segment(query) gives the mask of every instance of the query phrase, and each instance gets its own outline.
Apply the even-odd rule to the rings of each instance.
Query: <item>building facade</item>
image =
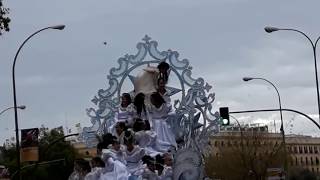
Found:
[[[250,146],[254,145],[259,147],[261,150],[256,154],[268,154],[267,150],[270,147],[281,147],[282,143],[282,137],[281,133],[270,133],[267,126],[255,126],[245,125],[240,130],[239,126],[233,126],[221,127],[220,132],[212,137],[211,146],[212,144],[212,154],[218,157],[221,152],[233,146],[240,146],[241,144],[244,146]],[[292,134],[292,135],[285,135],[286,153],[288,156],[287,162],[287,166],[291,168],[307,169],[313,173],[320,174],[320,138],[316,137],[297,135]],[[259,143],[257,144],[251,144],[246,141],[242,143],[243,139],[249,138],[253,134],[258,135],[261,137],[259,141],[253,142],[251,143]]]

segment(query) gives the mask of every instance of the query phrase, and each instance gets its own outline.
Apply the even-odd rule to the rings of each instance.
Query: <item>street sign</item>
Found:
[[[20,152],[21,158],[21,162],[32,161],[38,161],[39,157],[38,143],[39,129],[37,128],[32,128],[30,129],[22,129],[21,132],[21,147]]]

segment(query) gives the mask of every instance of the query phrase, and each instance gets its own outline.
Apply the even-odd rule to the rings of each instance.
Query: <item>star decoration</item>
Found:
[[[152,39],[147,35],[145,35],[145,36],[142,40],[146,42],[146,43],[150,43],[148,42]]]

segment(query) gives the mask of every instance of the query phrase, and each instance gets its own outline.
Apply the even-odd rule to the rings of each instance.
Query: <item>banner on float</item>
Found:
[[[39,159],[39,146],[38,148],[39,141],[38,143],[39,129],[37,128],[32,128],[30,129],[22,129],[21,132],[21,147],[20,152],[21,158],[21,162],[38,161]]]

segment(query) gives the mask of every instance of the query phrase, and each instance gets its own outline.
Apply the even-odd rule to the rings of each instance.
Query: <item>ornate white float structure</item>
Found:
[[[189,60],[185,59],[179,60],[179,53],[171,50],[161,51],[157,49],[158,43],[146,35],[136,46],[138,52],[134,55],[127,54],[117,60],[119,66],[116,68],[111,68],[107,79],[110,86],[106,89],[99,89],[97,94],[92,100],[96,107],[87,109],[87,114],[90,118],[92,126],[83,128],[83,132],[80,138],[90,147],[96,146],[96,134],[100,135],[108,132],[108,127],[114,123],[114,115],[120,102],[120,98],[121,92],[129,92],[123,89],[124,82],[128,77],[132,83],[135,77],[132,73],[135,69],[145,65],[156,64],[162,61],[166,61],[170,66],[171,73],[170,76],[176,76],[179,82],[179,87],[167,87],[170,96],[180,96],[173,100],[174,111],[176,115],[169,122],[175,133],[176,139],[179,139],[178,150],[174,153],[173,179],[189,180],[198,180],[204,178],[204,166],[203,155],[207,153],[209,142],[209,138],[219,130],[219,112],[212,113],[212,104],[216,95],[210,91],[213,87],[205,82],[203,78],[195,78],[191,77],[192,71]],[[97,133],[89,133],[93,131]]]

